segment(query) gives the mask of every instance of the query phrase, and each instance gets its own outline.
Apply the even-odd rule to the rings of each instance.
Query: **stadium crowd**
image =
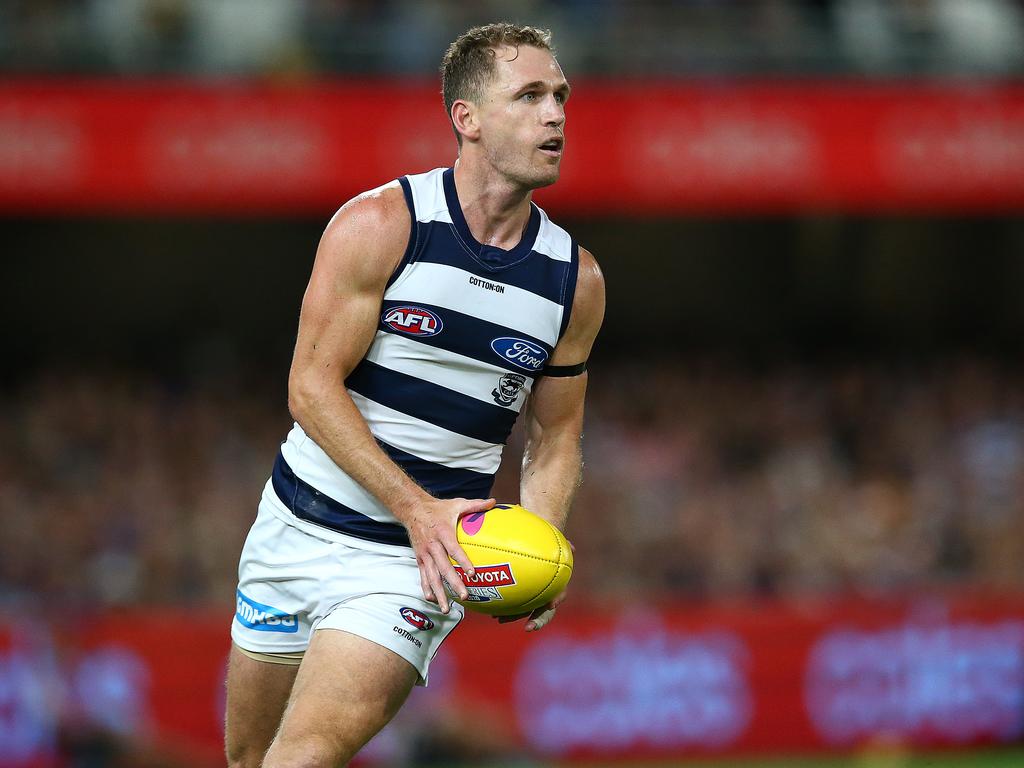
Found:
[[[800,366],[758,372],[710,362],[684,366],[599,366],[593,371],[587,423],[585,479],[568,529],[577,549],[576,595],[604,600],[644,594],[652,598],[897,590],[934,585],[1024,586],[1024,538],[1024,376],[974,359],[951,365],[909,366],[853,365],[831,369]],[[0,541],[0,606],[15,608],[41,599],[50,605],[230,602],[235,588],[237,556],[279,441],[290,425],[284,404],[274,397],[213,385],[171,388],[142,374],[65,375],[44,373],[5,395],[0,406],[0,514],[6,525]],[[516,498],[516,463],[507,460],[495,489],[499,499]]]
[[[432,73],[452,31],[499,18],[544,25],[563,32],[556,39],[563,65],[571,73],[741,74],[946,74],[951,73],[1020,74],[1024,65],[1024,5],[1021,0],[678,0],[491,0],[475,3],[440,0],[434,2],[346,0],[14,0],[0,4],[0,69],[11,72],[152,75],[240,74],[295,77],[329,73]]]

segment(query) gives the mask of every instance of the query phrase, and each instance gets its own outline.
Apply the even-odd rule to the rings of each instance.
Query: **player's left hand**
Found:
[[[554,616],[558,606],[567,598],[567,592],[563,592],[547,604],[528,613],[506,616],[493,616],[500,624],[509,623],[521,620],[525,618],[529,619],[523,628],[528,632],[538,631],[548,624]]]

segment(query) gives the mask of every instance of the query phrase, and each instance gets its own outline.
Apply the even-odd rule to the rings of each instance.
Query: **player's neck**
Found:
[[[530,217],[530,203],[532,191],[513,184],[489,168],[485,169],[465,162],[461,159],[454,166],[454,175],[459,201],[470,232],[478,242],[508,250],[512,249],[520,242]]]

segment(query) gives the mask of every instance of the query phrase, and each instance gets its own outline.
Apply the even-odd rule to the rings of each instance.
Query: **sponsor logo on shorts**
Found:
[[[422,642],[409,631],[398,626],[394,626],[393,631],[397,634],[413,643],[417,648],[422,647]]]
[[[236,618],[243,626],[258,631],[290,633],[296,633],[298,629],[298,620],[296,615],[288,614],[281,610],[255,601],[238,590],[236,594]]]
[[[491,348],[502,359],[518,367],[531,372],[539,371],[548,359],[548,353],[538,345],[523,339],[512,337],[499,337],[491,341]]]
[[[443,323],[437,314],[421,307],[411,306],[401,306],[386,310],[382,316],[382,322],[394,330],[408,335],[420,337],[428,337],[436,335],[443,330]]]
[[[454,566],[463,581],[469,594],[467,600],[471,602],[487,602],[503,599],[499,587],[515,586],[516,582],[509,563],[495,565],[475,567],[475,573],[473,577],[468,577],[460,566]]]
[[[400,614],[407,623],[419,630],[431,630],[434,626],[433,621],[422,613],[410,607],[404,607],[400,609]]]

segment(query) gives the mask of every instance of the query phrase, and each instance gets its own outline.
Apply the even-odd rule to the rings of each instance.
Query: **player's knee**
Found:
[[[227,764],[228,768],[262,768],[265,750],[248,749],[229,745],[226,751]]]
[[[248,730],[230,726],[226,729],[225,748],[225,755],[228,768],[261,768],[266,753],[273,735],[273,731],[261,736],[258,731]]]
[[[306,735],[301,738],[275,741],[263,762],[263,768],[336,768],[336,766],[346,765],[353,756],[341,745],[321,736]]]

